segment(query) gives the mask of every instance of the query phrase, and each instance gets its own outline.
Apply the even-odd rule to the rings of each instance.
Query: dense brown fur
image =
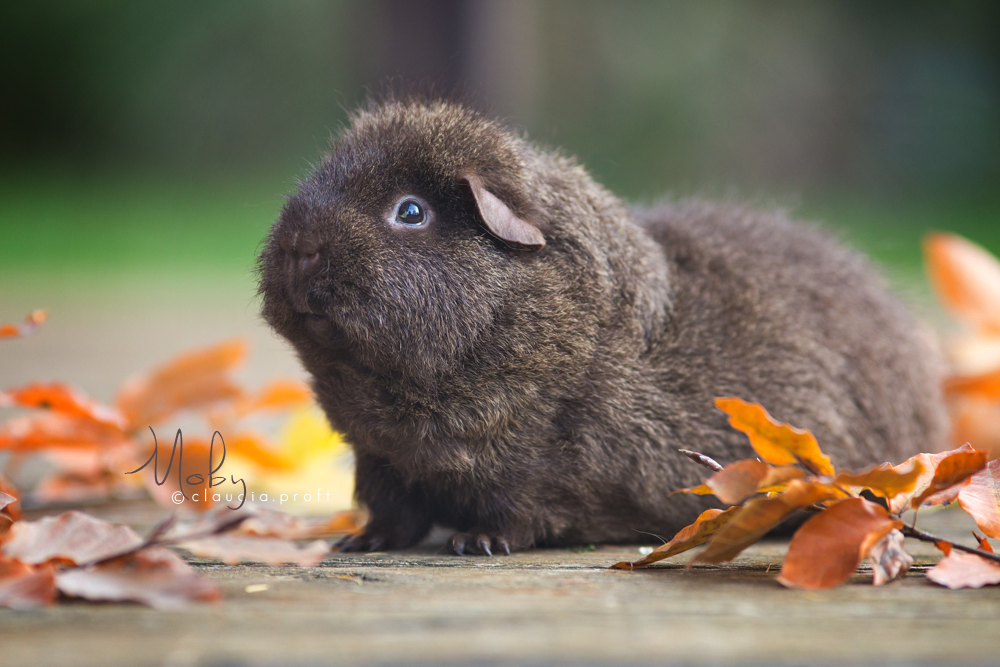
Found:
[[[419,542],[435,522],[461,531],[452,543],[456,551],[478,552],[535,545],[640,540],[650,533],[669,537],[712,500],[667,493],[699,482],[703,471],[677,453],[677,448],[697,449],[724,463],[752,455],[746,437],[730,429],[712,397],[730,395],[761,403],[777,418],[812,430],[837,465],[857,467],[939,448],[945,432],[936,355],[919,337],[915,323],[862,259],[817,231],[789,223],[781,214],[695,202],[630,211],[570,159],[536,148],[493,121],[454,103],[389,100],[358,112],[329,155],[289,199],[259,259],[264,318],[295,346],[332,425],[345,433],[357,456],[357,497],[372,513],[366,532],[343,545],[348,549],[403,548]],[[470,190],[470,175],[546,238],[542,250],[511,246],[489,232]],[[436,216],[426,228],[409,229],[390,224],[394,205],[405,193],[422,197]]]

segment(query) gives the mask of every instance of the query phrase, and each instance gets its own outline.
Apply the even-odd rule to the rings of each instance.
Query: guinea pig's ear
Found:
[[[462,178],[468,182],[475,199],[479,213],[490,232],[503,241],[515,247],[534,251],[541,250],[545,244],[545,238],[539,229],[534,225],[517,216],[508,206],[486,188],[476,175],[466,175]]]

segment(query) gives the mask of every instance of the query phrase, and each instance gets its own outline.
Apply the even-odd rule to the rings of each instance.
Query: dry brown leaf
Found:
[[[743,508],[732,507],[724,511],[719,509],[710,509],[705,511],[697,518],[695,522],[679,531],[670,541],[656,549],[644,557],[634,562],[623,561],[615,564],[611,568],[624,569],[632,569],[645,567],[652,563],[665,559],[701,545],[707,541]]]
[[[927,470],[923,461],[915,457],[896,467],[884,464],[860,473],[852,473],[842,472],[835,478],[834,483],[841,486],[870,489],[875,494],[890,499],[900,494],[913,492],[920,480],[925,478]],[[932,470],[930,476],[933,476]]]
[[[730,425],[748,436],[753,447],[761,458],[771,464],[781,466],[800,463],[816,474],[833,476],[835,471],[830,459],[821,451],[815,438],[809,431],[795,428],[787,424],[775,421],[760,404],[746,402],[736,397],[715,398],[716,406],[730,416]]]
[[[19,325],[13,324],[6,324],[0,325],[0,339],[7,338],[23,337],[31,334],[47,320],[47,312],[43,310],[35,310],[28,315],[23,324]]]
[[[981,530],[990,537],[1000,539],[1000,460],[993,460],[986,467],[972,476],[968,484],[960,489],[958,496],[958,501],[963,510],[972,516]]]
[[[116,409],[102,404],[84,395],[77,390],[62,383],[34,383],[0,393],[0,407],[16,407],[46,409],[67,415],[89,419],[101,425],[121,430],[127,428],[128,424],[124,416]]]
[[[78,511],[70,511],[55,517],[47,517],[35,522],[19,521],[12,526],[2,546],[3,555],[30,564],[39,564],[49,562],[81,565],[109,557],[140,545],[143,541],[130,527],[107,522]]]
[[[0,556],[0,606],[19,610],[35,608],[52,604],[56,593],[54,577],[55,569],[49,564],[34,566]]]
[[[943,504],[954,500],[958,493],[959,489],[953,489],[956,485],[965,483],[973,475],[986,467],[987,463],[987,456],[986,452],[956,450],[940,459],[935,468],[934,475],[927,487],[911,500],[911,507],[917,509],[923,504]]]
[[[228,564],[233,565],[243,562],[258,562],[270,565],[297,564],[303,567],[311,567],[319,564],[330,551],[329,544],[319,539],[299,549],[293,542],[274,538],[266,538],[243,536],[221,535],[182,542],[178,545],[197,556],[216,559]]]
[[[234,532],[237,534],[295,540],[331,535],[353,533],[358,532],[364,525],[364,514],[359,510],[347,510],[326,518],[300,517],[277,511],[264,508],[255,508],[251,517],[240,524]]]
[[[970,588],[980,588],[987,585],[1000,584],[1000,565],[989,561],[977,555],[953,551],[927,572],[926,576],[928,580],[951,589]]]
[[[125,415],[134,431],[159,422],[181,409],[207,406],[218,401],[235,399],[243,395],[240,389],[227,375],[246,356],[246,345],[241,341],[229,341],[212,347],[180,355],[154,370],[149,376],[139,378],[126,383],[119,393],[116,403],[119,410]]]
[[[693,561],[714,564],[732,559],[747,547],[757,541],[795,510],[843,495],[840,491],[828,485],[800,480],[791,480],[788,485],[787,490],[772,497],[759,497],[751,500],[713,536],[706,547]]]
[[[806,521],[793,536],[778,581],[787,587],[809,589],[822,589],[837,586],[853,574],[870,549],[891,531],[903,527],[903,521],[891,519],[885,509],[879,505],[860,498],[850,498],[838,502],[828,509]]]
[[[217,601],[220,597],[218,588],[211,580],[200,574],[173,552],[163,547],[150,547],[136,553],[104,562],[87,568],[65,570],[57,573],[55,579],[57,588],[65,595],[99,601],[135,601],[160,610],[178,609],[191,602],[204,602]]]
[[[867,555],[872,564],[873,572],[873,585],[879,586],[905,575],[913,565],[913,558],[904,549],[904,535],[897,529],[893,529],[874,545],[869,551]]]
[[[931,233],[924,239],[924,252],[928,277],[941,303],[956,317],[984,332],[1000,332],[1000,263],[985,249],[957,235],[942,233]]]

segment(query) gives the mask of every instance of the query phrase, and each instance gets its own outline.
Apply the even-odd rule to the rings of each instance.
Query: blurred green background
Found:
[[[296,179],[318,160],[350,109],[387,79],[432,81],[442,90],[460,89],[538,141],[578,155],[600,181],[633,203],[651,202],[664,195],[726,197],[785,208],[837,230],[904,278],[920,271],[919,236],[931,227],[956,231],[1000,252],[1000,4],[993,2],[746,1],[644,2],[489,0],[342,1],[190,0],[135,2],[104,0],[4,2],[0,19],[0,320],[15,319],[23,290],[127,282],[153,275],[188,289],[206,276],[233,280],[249,295],[254,252]]]

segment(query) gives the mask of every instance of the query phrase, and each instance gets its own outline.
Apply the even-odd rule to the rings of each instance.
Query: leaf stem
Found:
[[[723,466],[711,458],[701,453],[683,449],[678,449],[678,451],[700,465],[714,472],[719,472],[723,470]]]
[[[960,544],[944,538],[938,537],[906,524],[900,529],[904,536],[911,537],[922,541],[934,543],[939,542],[945,542],[955,549],[977,555],[988,560],[1000,563],[1000,554],[989,552],[981,549]]]

